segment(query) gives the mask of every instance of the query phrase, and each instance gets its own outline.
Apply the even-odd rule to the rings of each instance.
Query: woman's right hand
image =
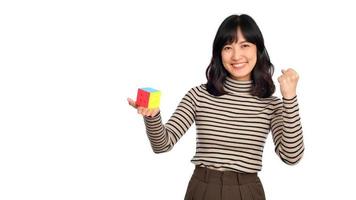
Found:
[[[151,109],[143,107],[139,107],[137,106],[135,101],[130,98],[127,98],[127,100],[130,106],[131,106],[136,109],[137,109],[137,113],[140,114],[145,117],[152,117],[156,116],[159,112],[159,108],[155,108]]]

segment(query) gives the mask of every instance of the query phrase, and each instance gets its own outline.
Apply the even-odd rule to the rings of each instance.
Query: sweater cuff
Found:
[[[292,103],[297,99],[297,95],[296,95],[292,98],[286,98],[282,97],[283,101],[286,103]]]

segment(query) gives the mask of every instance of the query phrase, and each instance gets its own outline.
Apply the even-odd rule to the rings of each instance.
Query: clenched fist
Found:
[[[282,96],[287,99],[290,99],[296,96],[296,93],[297,83],[299,79],[299,75],[298,74],[294,69],[290,68],[289,68],[286,70],[282,69],[282,75],[278,77],[278,81],[280,85],[280,88]]]
[[[149,117],[153,117],[159,112],[159,108],[155,108],[151,109],[143,107],[139,107],[137,106],[135,101],[130,98],[127,98],[127,100],[129,104],[130,105],[134,108],[137,109],[137,113],[143,115],[141,116]]]

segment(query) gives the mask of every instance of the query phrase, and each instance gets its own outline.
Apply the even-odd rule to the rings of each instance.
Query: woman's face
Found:
[[[251,80],[251,73],[256,63],[257,59],[257,46],[252,43],[247,42],[241,33],[240,27],[237,32],[238,36],[238,41],[224,46],[221,52],[222,60],[223,64],[225,68],[229,73],[231,77],[236,80]]]

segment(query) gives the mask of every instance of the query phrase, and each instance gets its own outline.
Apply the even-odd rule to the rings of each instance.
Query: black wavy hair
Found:
[[[242,34],[248,42],[255,44],[257,48],[257,61],[251,73],[252,83],[251,94],[261,98],[266,98],[271,96],[275,91],[275,86],[272,79],[272,76],[274,72],[274,67],[270,60],[269,56],[264,44],[264,40],[261,32],[255,21],[249,16],[245,14],[240,15],[231,15],[224,20],[217,31],[213,44],[212,58],[210,63],[206,70],[207,83],[205,85],[209,93],[215,96],[219,96],[229,93],[224,90],[223,85],[229,73],[224,67],[222,63],[221,52],[224,46],[238,41],[237,34],[238,27],[240,29]]]

